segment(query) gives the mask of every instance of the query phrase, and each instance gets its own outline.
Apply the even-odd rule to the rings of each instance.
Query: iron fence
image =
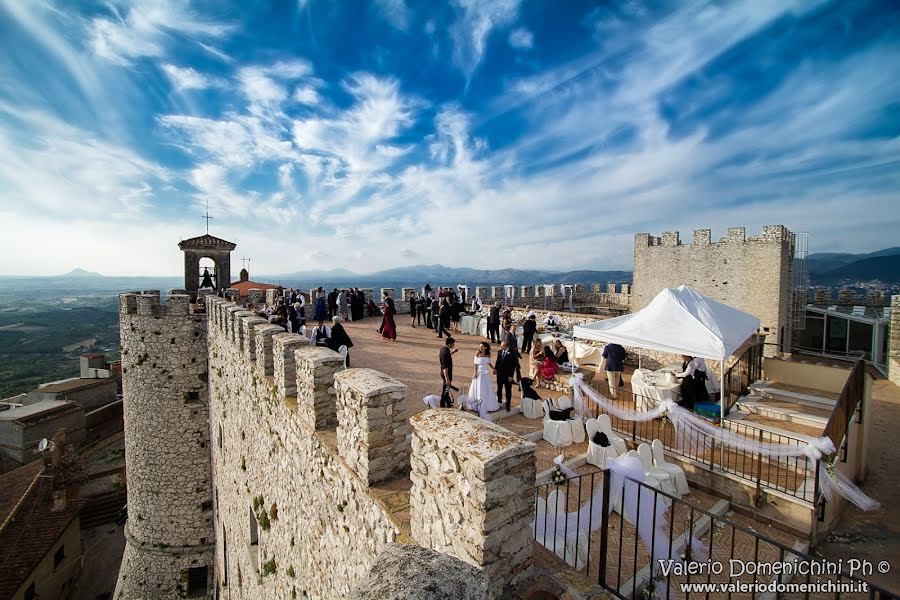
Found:
[[[841,572],[842,563],[831,563],[810,557],[802,546],[760,534],[749,527],[725,516],[721,505],[703,508],[667,494],[645,483],[626,478],[622,480],[621,489],[612,489],[612,477],[608,470],[600,470],[555,483],[538,485],[535,492],[534,540],[618,598],[628,599],[749,598],[897,598],[893,594],[860,578]],[[824,582],[825,588],[813,589],[817,582]],[[783,565],[779,570],[765,565]]]
[[[612,429],[623,438],[637,444],[644,442],[649,443],[656,439],[660,439],[670,453],[703,465],[706,470],[730,475],[754,487],[757,501],[765,491],[775,491],[792,497],[812,508],[818,495],[818,463],[805,456],[766,456],[755,451],[724,445],[711,436],[696,430],[678,433],[669,421],[662,419],[640,422],[623,419],[610,414]],[[769,431],[749,424],[725,419],[720,425],[740,436],[759,443],[798,446],[807,446],[807,438]],[[619,408],[632,410],[640,406],[655,406],[658,400],[635,394],[627,388],[620,386],[611,402]],[[588,415],[595,418],[603,411],[596,404],[589,402],[587,408]],[[595,381],[592,386],[605,396],[609,396],[605,387],[598,389]]]
[[[751,345],[725,373],[722,383],[724,394],[724,414],[727,415],[738,399],[748,393],[750,384],[760,380],[762,376],[763,352],[764,344],[758,340]]]

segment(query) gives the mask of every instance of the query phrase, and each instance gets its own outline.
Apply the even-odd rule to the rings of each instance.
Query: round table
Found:
[[[667,383],[665,372],[656,372],[643,369],[637,369],[632,376],[631,383],[632,392],[634,396],[635,405],[638,410],[651,410],[664,400],[671,400],[676,403],[681,400],[680,391],[680,382]]]
[[[480,317],[469,315],[462,315],[460,319],[460,332],[465,334],[476,335],[479,331],[479,323],[482,319]]]

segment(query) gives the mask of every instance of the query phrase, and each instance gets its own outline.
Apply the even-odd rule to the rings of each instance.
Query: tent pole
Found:
[[[720,426],[724,425],[725,414],[724,405],[724,393],[725,389],[724,372],[724,366],[725,360],[724,357],[720,363]]]

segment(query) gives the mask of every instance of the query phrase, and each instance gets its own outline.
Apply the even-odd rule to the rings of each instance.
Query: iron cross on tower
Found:
[[[251,259],[249,258],[241,258],[243,268],[248,270],[249,272],[249,264]]]
[[[206,221],[206,232],[208,235],[209,231],[209,220],[214,219],[209,214],[208,200],[207,199],[206,206],[206,213],[202,216]]]

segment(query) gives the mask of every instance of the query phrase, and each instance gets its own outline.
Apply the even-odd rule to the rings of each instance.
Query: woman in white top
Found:
[[[474,359],[474,376],[468,392],[469,402],[476,406],[480,416],[485,419],[487,413],[499,410],[500,406],[489,371],[494,369],[490,359],[491,352],[489,344],[482,342]]]

